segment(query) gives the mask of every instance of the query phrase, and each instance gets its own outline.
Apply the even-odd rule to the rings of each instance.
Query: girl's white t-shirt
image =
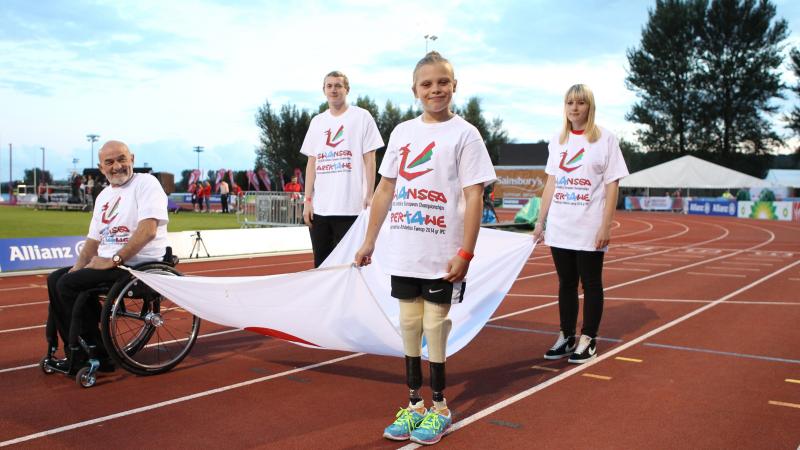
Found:
[[[392,275],[436,280],[447,274],[448,263],[462,245],[465,204],[463,188],[477,184],[486,185],[496,180],[496,174],[483,140],[477,129],[458,115],[443,123],[424,123],[421,116],[400,124],[393,130],[379,172],[384,177],[397,179],[389,218],[389,260],[382,263],[385,271]]]
[[[156,237],[145,245],[138,254],[123,263],[130,266],[144,262],[162,260],[168,243],[167,234],[168,215],[166,194],[156,178],[148,174],[135,173],[130,181],[119,187],[108,186],[96,197],[88,238],[99,241],[98,257],[110,258],[126,245],[135,232],[140,221],[146,219],[157,219],[157,228]]]
[[[600,249],[595,248],[596,238],[602,221],[605,205],[606,185],[629,174],[617,138],[607,130],[600,126],[601,136],[596,142],[590,143],[585,136],[571,133],[565,145],[559,143],[559,135],[554,136],[549,143],[549,154],[545,172],[555,177],[555,189],[546,221],[545,236],[545,243],[551,247],[587,251],[607,251],[607,247]]]
[[[344,215],[348,216],[357,215],[364,209],[364,201],[367,190],[363,159],[364,154],[385,146],[374,119],[367,110],[351,104],[344,113],[334,117],[329,110],[315,116],[311,122],[300,151],[304,155],[316,158],[316,176],[314,181],[313,208],[315,214],[327,216]]]

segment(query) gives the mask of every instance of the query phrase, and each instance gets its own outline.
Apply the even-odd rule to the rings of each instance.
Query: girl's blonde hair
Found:
[[[583,84],[577,84],[570,87],[566,93],[564,99],[564,123],[559,140],[560,145],[566,143],[572,130],[572,124],[567,115],[567,102],[571,99],[587,102],[589,106],[587,122],[584,131],[584,135],[590,143],[594,143],[599,139],[601,134],[600,130],[595,123],[595,103],[594,96],[590,88]]]
[[[415,67],[413,74],[413,83],[415,87],[417,79],[417,73],[420,68],[425,65],[439,63],[443,63],[448,67],[451,77],[455,79],[453,66],[450,62],[439,53],[435,51],[429,51],[423,58],[419,60]]]

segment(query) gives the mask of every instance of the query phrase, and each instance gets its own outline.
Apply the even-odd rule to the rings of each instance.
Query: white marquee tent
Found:
[[[770,169],[765,180],[776,185],[798,189],[800,189],[800,170],[784,169]]]
[[[701,189],[761,188],[773,188],[773,183],[704,160],[690,155],[681,157],[634,173],[620,180],[620,187],[640,188]]]

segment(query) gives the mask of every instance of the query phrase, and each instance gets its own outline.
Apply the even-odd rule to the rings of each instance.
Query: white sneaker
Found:
[[[578,364],[584,363],[594,359],[597,357],[596,346],[596,339],[586,335],[581,335],[577,347],[572,355],[567,362]]]
[[[561,331],[555,344],[545,353],[544,358],[550,360],[556,360],[570,355],[575,350],[576,344],[576,340],[575,336],[565,337],[563,331]]]

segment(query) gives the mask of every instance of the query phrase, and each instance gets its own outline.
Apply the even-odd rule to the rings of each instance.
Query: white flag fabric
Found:
[[[377,242],[371,265],[359,268],[351,264],[365,234],[370,213],[367,209],[359,217],[344,238],[320,268],[296,273],[251,277],[176,277],[130,271],[146,284],[196,316],[222,325],[246,329],[310,347],[393,356],[404,356],[399,327],[399,309],[397,301],[390,296],[390,277],[381,270],[380,262],[391,249],[386,247],[388,227],[386,222]],[[447,356],[452,355],[465,346],[475,337],[498,307],[527,261],[535,246],[531,235],[481,228],[474,257],[467,274],[464,301],[451,307],[450,316],[453,324],[447,347]],[[427,349],[423,340],[423,356],[427,356]]]

